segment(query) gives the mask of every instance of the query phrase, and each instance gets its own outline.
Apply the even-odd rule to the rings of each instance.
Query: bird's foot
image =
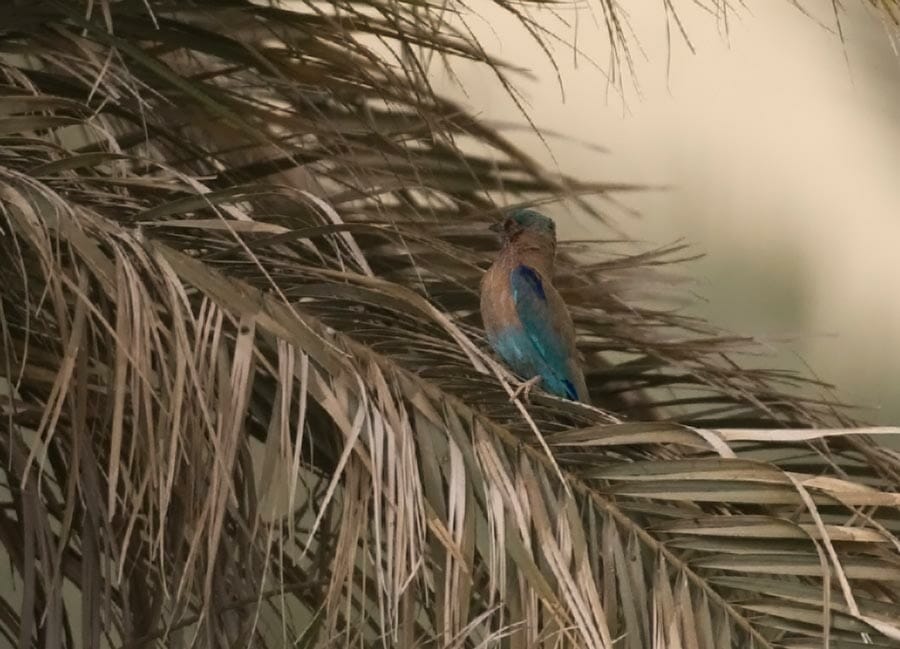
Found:
[[[521,383],[515,390],[513,394],[510,398],[510,402],[513,402],[521,396],[522,396],[525,401],[530,403],[530,392],[533,387],[541,382],[542,378],[539,374]]]

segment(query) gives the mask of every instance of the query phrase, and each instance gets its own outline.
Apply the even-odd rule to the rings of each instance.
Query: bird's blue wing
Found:
[[[559,314],[555,314],[552,307],[548,302],[543,280],[538,272],[529,266],[519,265],[511,272],[510,279],[514,303],[518,317],[527,335],[539,356],[535,361],[548,391],[577,401],[579,397],[570,369],[570,351],[561,333]]]

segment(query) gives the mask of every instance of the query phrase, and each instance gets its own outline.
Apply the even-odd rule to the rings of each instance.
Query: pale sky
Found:
[[[806,3],[824,9],[819,24],[783,0],[755,0],[729,18],[728,34],[716,19],[695,9],[692,2],[676,3],[697,52],[692,55],[674,33],[669,68],[662,3],[647,3],[629,18],[642,48],[633,50],[640,93],[626,80],[626,101],[608,91],[602,73],[586,59],[607,63],[608,42],[589,11],[577,12],[577,42],[586,55],[576,64],[570,46],[560,45],[554,50],[565,86],[565,102],[546,56],[513,21],[495,8],[470,25],[488,51],[531,71],[537,81],[519,80],[531,116],[538,125],[608,149],[607,155],[562,140],[550,143],[560,170],[590,179],[665,183],[675,189],[628,198],[643,218],[618,222],[631,236],[660,244],[684,237],[709,256],[689,269],[698,282],[696,291],[709,300],[701,312],[735,332],[769,336],[799,335],[782,353],[800,352],[822,378],[836,382],[845,398],[883,408],[865,415],[870,420],[900,424],[900,401],[893,386],[900,383],[900,101],[900,60],[893,53],[887,31],[862,2],[846,1],[850,13],[843,22],[846,50],[835,32],[830,3]],[[492,74],[471,64],[454,68],[465,86],[465,96],[435,67],[438,88],[463,99],[482,116],[506,122],[523,120]],[[555,213],[565,238],[603,233],[590,223],[576,221],[562,209]],[[539,141],[524,131],[513,139],[541,161],[553,166],[553,158]],[[531,14],[570,44],[576,30],[545,12]],[[576,13],[568,10],[559,14],[574,26]]]

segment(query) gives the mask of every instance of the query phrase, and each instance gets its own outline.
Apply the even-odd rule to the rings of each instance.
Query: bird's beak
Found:
[[[498,221],[489,226],[489,230],[493,232],[499,232],[502,230],[503,226],[503,221]]]

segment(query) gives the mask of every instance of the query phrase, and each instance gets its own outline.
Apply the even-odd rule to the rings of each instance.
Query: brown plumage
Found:
[[[572,320],[564,301],[552,284],[556,242],[555,225],[552,220],[532,210],[517,210],[502,222],[504,245],[497,258],[482,280],[481,291],[481,311],[489,343],[502,359],[520,376],[529,380],[522,386],[526,391],[538,381],[549,392],[568,399],[588,402],[589,398],[575,343],[575,332]]]

